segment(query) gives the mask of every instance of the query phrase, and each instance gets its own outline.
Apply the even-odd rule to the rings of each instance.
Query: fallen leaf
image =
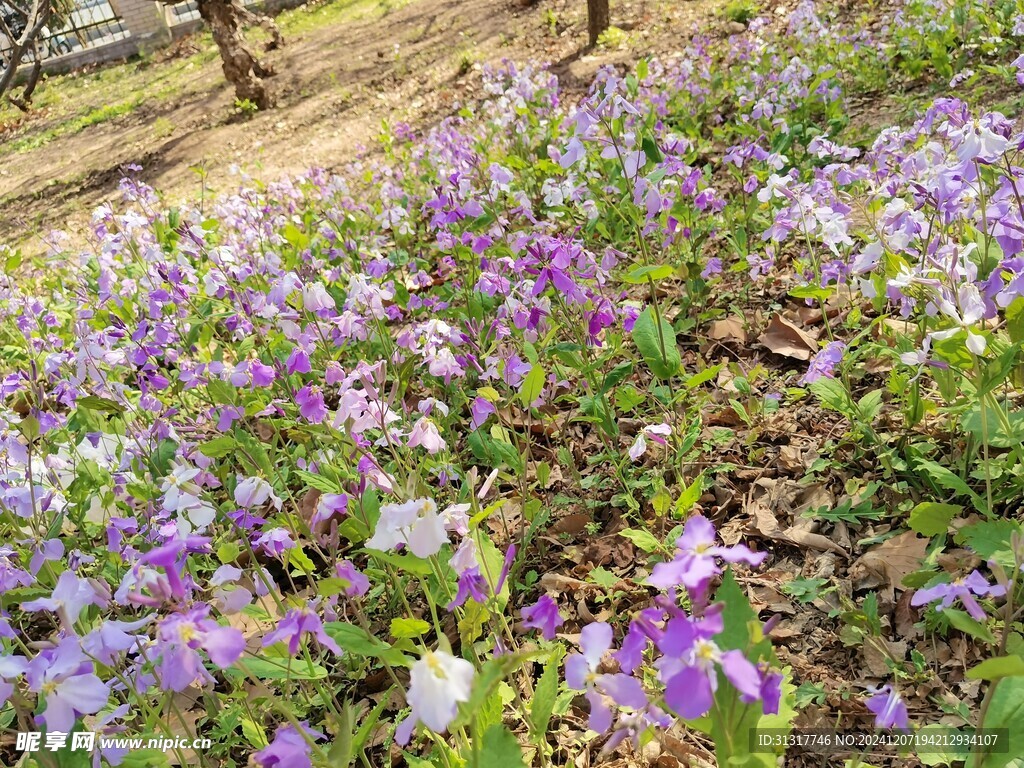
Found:
[[[909,531],[889,539],[864,553],[860,558],[851,565],[850,574],[858,584],[856,588],[893,587],[900,586],[905,577],[918,569],[926,553],[928,539]]]
[[[773,540],[821,551],[830,551],[849,559],[849,554],[838,545],[826,536],[791,526],[786,529],[782,529],[774,513],[760,499],[747,504],[747,510],[751,513],[755,530],[762,535]]]
[[[747,341],[747,335],[742,318],[733,316],[723,320],[716,320],[711,324],[708,335],[711,339],[744,343]]]
[[[757,339],[760,343],[774,353],[800,360],[809,360],[813,353],[818,352],[818,345],[813,336],[787,320],[777,313],[772,318],[764,333]]]

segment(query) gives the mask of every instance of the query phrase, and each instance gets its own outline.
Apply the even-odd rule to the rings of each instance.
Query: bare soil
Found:
[[[142,165],[141,179],[162,191],[170,201],[232,188],[238,181],[234,168],[268,181],[313,167],[335,169],[351,160],[378,135],[383,120],[427,127],[480,95],[480,67],[503,60],[549,62],[569,90],[584,91],[600,64],[626,65],[649,54],[669,54],[683,47],[698,20],[716,12],[721,3],[642,1],[612,3],[612,24],[626,32],[619,46],[587,50],[586,4],[578,0],[547,0],[523,8],[521,0],[415,0],[392,12],[315,27],[286,40],[286,47],[269,55],[276,68],[277,108],[249,116],[237,112],[232,89],[223,81],[219,60],[211,57],[175,75],[181,82],[181,96],[145,101],[131,111],[67,135],[52,136],[42,146],[4,153],[2,144],[53,128],[49,108],[5,126],[0,120],[0,241],[20,243],[30,252],[51,228],[76,229],[85,224],[92,209],[115,196],[125,164]],[[171,67],[176,58],[194,53],[200,44],[187,38],[154,58],[118,66]]]

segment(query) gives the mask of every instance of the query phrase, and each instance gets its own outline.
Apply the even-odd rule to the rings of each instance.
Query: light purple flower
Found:
[[[51,611],[56,612],[67,629],[73,631],[73,625],[84,608],[89,605],[103,606],[105,602],[97,593],[94,587],[86,579],[80,579],[70,571],[64,571],[59,577],[53,592],[49,598],[39,598],[22,604],[22,610],[30,612],[43,611]]]
[[[50,732],[70,732],[77,718],[82,715],[96,713],[107,703],[109,696],[108,688],[93,671],[93,664],[82,651],[75,637],[65,637],[55,648],[41,653],[28,664],[25,674],[29,690],[41,694],[45,702],[45,709],[38,718]]]
[[[263,640],[263,646],[267,647],[277,642],[287,642],[289,653],[293,656],[298,652],[302,635],[311,634],[322,645],[336,654],[341,655],[343,651],[334,640],[324,631],[321,619],[309,606],[297,609],[289,610],[276,629],[265,636]]]
[[[960,600],[971,617],[978,621],[985,621],[986,614],[973,595],[982,596],[1001,597],[1007,593],[1004,585],[990,585],[979,571],[975,570],[966,577],[947,583],[916,591],[911,600],[911,605],[916,607],[937,601],[941,601],[936,607],[937,612],[949,607],[957,600]]]
[[[588,624],[582,630],[580,640],[581,653],[571,654],[565,661],[565,680],[570,688],[584,691],[591,708],[588,727],[599,733],[605,733],[612,725],[612,712],[604,697],[609,697],[620,706],[642,709],[649,703],[639,682],[631,676],[621,673],[609,673],[599,674],[598,670],[602,657],[612,644],[612,627],[605,622]]]
[[[163,689],[179,692],[195,682],[212,681],[212,677],[205,668],[199,649],[205,650],[211,662],[219,668],[230,667],[242,654],[247,643],[239,629],[221,626],[209,617],[209,606],[199,605],[187,612],[171,614],[162,620],[158,628],[157,641],[159,660],[156,669]]]
[[[343,591],[346,596],[351,597],[363,596],[368,592],[370,585],[369,579],[364,574],[357,570],[353,564],[347,559],[336,564],[335,570],[338,578],[347,583]]]
[[[821,378],[834,378],[835,369],[842,359],[847,346],[841,341],[833,341],[817,353],[811,360],[808,370],[798,382],[802,385],[810,384]]]
[[[722,651],[712,638],[723,629],[721,612],[710,614],[700,621],[683,615],[669,620],[657,645],[664,655],[657,663],[661,678],[665,683],[665,703],[685,720],[701,717],[711,709],[718,684],[719,669],[746,701],[760,700],[763,680],[758,669],[740,650]]]
[[[905,730],[909,729],[909,724],[907,707],[898,694],[892,687],[888,685],[869,692],[873,694],[865,703],[868,709],[876,716],[875,727],[881,729],[894,729]]]
[[[521,611],[524,628],[538,629],[546,640],[554,639],[557,629],[565,622],[559,612],[557,604],[552,598],[545,594],[541,596],[534,605],[525,607]]]
[[[446,444],[437,427],[430,419],[424,416],[419,419],[415,424],[409,435],[408,444],[410,448],[421,446],[431,454],[436,454],[445,448]]]
[[[280,726],[275,733],[273,741],[266,747],[253,755],[254,761],[262,768],[312,768],[310,739],[317,741],[327,738],[322,732],[309,728],[306,721],[299,724],[305,732],[305,736],[290,724]]]
[[[312,423],[321,423],[327,418],[327,411],[321,389],[314,385],[306,385],[296,393],[295,400],[299,407],[299,413],[303,418]]]
[[[666,423],[645,426],[637,436],[634,442],[627,453],[632,461],[637,461],[643,456],[647,449],[647,439],[661,445],[667,445],[666,438],[670,435],[672,430],[670,425]]]
[[[663,589],[682,585],[692,592],[703,592],[709,581],[722,572],[717,559],[730,563],[744,562],[752,566],[761,565],[767,553],[755,553],[742,544],[729,547],[717,545],[714,525],[701,515],[695,515],[688,520],[680,537],[676,543],[677,551],[672,561],[656,564],[647,583]]]

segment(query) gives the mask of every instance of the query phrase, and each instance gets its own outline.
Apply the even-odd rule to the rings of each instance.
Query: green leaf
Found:
[[[971,548],[983,560],[994,560],[1006,568],[1014,568],[1014,558],[1010,543],[1011,537],[1015,532],[1019,534],[1023,531],[1019,522],[1011,520],[1001,519],[980,522],[967,526],[959,530],[955,538],[956,543]]]
[[[260,680],[282,680],[287,679],[316,680],[326,678],[328,673],[327,669],[318,664],[309,665],[305,660],[273,660],[263,657],[243,657],[238,663],[237,667],[228,668],[225,672],[230,676],[235,678],[244,676],[246,670]]]
[[[1014,655],[989,658],[977,665],[967,672],[967,677],[972,679],[993,680],[1006,677],[1024,676],[1024,658]]]
[[[483,738],[479,763],[484,768],[526,768],[521,748],[515,736],[506,728],[502,725],[495,725],[488,729]]]
[[[662,379],[672,378],[678,372],[681,365],[681,357],[676,342],[676,336],[673,327],[661,317],[659,323],[655,318],[653,308],[649,306],[638,316],[633,329],[633,340],[648,366],[655,375]]]
[[[324,624],[325,631],[334,641],[346,651],[357,656],[377,658],[387,662],[393,666],[407,666],[412,661],[403,653],[389,644],[369,634],[362,628],[354,625],[341,622],[329,622]]]
[[[702,471],[681,493],[675,504],[675,513],[676,517],[681,517],[690,512],[699,500],[703,492],[705,476]]]
[[[89,395],[77,399],[74,404],[78,407],[82,407],[96,411],[122,414],[125,410],[121,405],[111,399],[93,395]]]
[[[633,372],[633,362],[627,361],[617,365],[606,375],[601,387],[599,394],[604,394],[614,388]]]
[[[542,392],[545,380],[545,372],[542,366],[538,364],[534,364],[524,380],[517,395],[517,399],[521,402],[524,408],[529,408]]]
[[[971,499],[977,509],[988,514],[987,503],[967,485],[965,481],[949,469],[934,461],[923,459],[918,459],[914,462],[917,470],[923,473],[938,486],[958,493]]]
[[[549,724],[554,708],[557,697],[560,678],[560,664],[565,652],[562,646],[558,645],[546,664],[535,689],[533,701],[531,707],[531,720],[536,733],[542,735],[547,733]]]
[[[622,278],[623,282],[634,284],[645,284],[650,280],[657,282],[670,276],[674,273],[674,268],[670,265],[667,264],[663,265],[652,265],[638,266],[633,269]]]
[[[640,549],[645,552],[654,552],[661,548],[661,542],[652,534],[646,530],[628,528],[619,531],[619,535],[623,536],[631,541]]]
[[[416,618],[408,618],[401,617],[392,619],[390,626],[390,632],[392,636],[398,639],[409,639],[421,636],[430,630],[430,625],[427,621]]]
[[[238,442],[231,436],[224,435],[202,443],[198,446],[198,450],[205,456],[212,458],[221,458],[238,449]]]
[[[745,651],[749,649],[755,652],[747,654],[753,662],[771,654],[771,641],[760,635],[760,622],[745,593],[736,580],[731,567],[726,572],[715,595],[715,602],[724,603],[723,615],[723,631],[715,637],[715,641],[722,650],[740,649]],[[758,628],[757,636],[752,636],[754,628]]]
[[[705,383],[715,379],[724,366],[722,363],[709,367],[687,378],[683,385],[687,390],[691,390]]]
[[[342,492],[338,485],[321,475],[303,470],[296,470],[295,473],[309,486],[324,493],[337,494]]]
[[[985,625],[971,617],[965,612],[958,609],[947,608],[942,611],[942,615],[947,618],[951,625],[956,629],[975,638],[994,646],[998,641],[990,629]]]
[[[819,378],[810,384],[809,388],[820,400],[823,406],[847,416],[852,417],[858,415],[853,412],[850,396],[845,386],[841,381],[831,378]]]
[[[982,751],[980,761],[975,761],[973,755],[967,764],[967,768],[1005,768],[1011,765],[1020,766],[1020,759],[1024,752],[1024,678],[1013,677],[1000,680],[991,684],[998,686],[992,696],[982,727],[987,730],[1000,729],[1008,729],[1008,739],[1004,736],[1000,737],[1000,744],[988,751]]]
[[[964,510],[960,505],[933,502],[922,502],[914,507],[910,514],[909,523],[911,529],[925,536],[935,536],[946,532],[952,519]]]

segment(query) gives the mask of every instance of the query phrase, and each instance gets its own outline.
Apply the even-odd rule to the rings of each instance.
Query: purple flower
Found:
[[[369,580],[364,574],[357,570],[353,564],[347,559],[336,564],[335,568],[337,576],[347,584],[344,588],[345,595],[349,597],[363,596],[368,592],[370,584]]]
[[[457,607],[461,607],[470,596],[479,604],[485,603],[487,599],[487,583],[476,566],[463,571],[459,576],[456,596],[446,607],[447,611],[451,612]]]
[[[300,348],[295,348],[292,352],[286,362],[286,369],[288,374],[301,373],[309,373],[312,371],[308,355]]]
[[[810,384],[821,378],[833,378],[836,367],[842,359],[846,346],[843,342],[832,341],[812,358],[808,370],[798,382],[802,385]]]
[[[77,718],[84,714],[94,714],[107,704],[109,693],[107,687],[94,672],[92,663],[81,650],[76,638],[66,636],[55,648],[41,653],[29,663],[25,675],[30,690],[41,694],[45,702],[45,709],[38,718],[50,732],[70,732]]]
[[[909,730],[909,725],[907,707],[898,694],[891,686],[885,686],[869,692],[873,694],[865,703],[868,709],[876,716],[875,727],[881,729],[889,729],[896,728],[902,730]]]
[[[986,614],[973,595],[999,597],[1007,593],[1004,585],[990,585],[978,571],[974,570],[967,577],[916,591],[911,601],[912,606],[919,606],[941,600],[940,604],[936,606],[937,612],[949,607],[957,600],[960,600],[971,617],[978,621],[985,621]]]
[[[670,620],[658,645],[664,655],[657,663],[661,678],[665,683],[665,703],[685,720],[704,716],[711,709],[718,684],[719,669],[747,702],[761,699],[762,678],[758,668],[739,650],[722,651],[712,638],[723,629],[721,612],[707,614],[704,619],[698,620],[685,616],[679,616]]]
[[[72,626],[87,605],[103,605],[104,601],[98,596],[94,587],[86,579],[80,579],[70,571],[64,571],[59,578],[50,598],[39,598],[22,604],[22,610],[29,612],[42,611],[51,611],[56,612],[67,629],[73,631]]]
[[[656,564],[647,583],[663,589],[683,585],[693,593],[703,593],[709,581],[722,572],[716,558],[731,563],[744,562],[752,566],[759,566],[767,553],[755,553],[742,544],[729,547],[716,545],[714,525],[701,515],[695,515],[688,520],[680,537],[676,543],[677,551],[672,561]]]
[[[584,690],[591,707],[588,728],[599,733],[605,733],[612,725],[612,712],[605,700],[606,696],[611,698],[616,704],[637,709],[645,708],[649,703],[638,680],[626,674],[598,674],[598,668],[605,652],[610,648],[612,640],[612,627],[605,622],[588,624],[581,632],[580,643],[581,653],[569,655],[565,663],[565,678],[568,686],[576,690]]]
[[[266,635],[263,640],[263,646],[267,647],[277,642],[287,641],[289,653],[294,656],[298,651],[302,635],[311,634],[322,645],[336,654],[341,655],[342,650],[333,639],[328,636],[324,630],[320,617],[308,607],[288,611],[275,630]]]
[[[295,399],[299,407],[299,413],[303,418],[312,423],[321,423],[327,418],[327,411],[322,393],[319,387],[314,385],[306,385],[296,394]]]
[[[521,610],[523,626],[527,628],[538,629],[546,640],[554,639],[557,629],[565,622],[559,612],[557,604],[549,595],[542,595],[534,605],[525,607]]]
[[[209,606],[199,605],[189,611],[170,615],[161,621],[156,635],[160,656],[156,671],[163,689],[180,692],[196,681],[213,681],[212,677],[206,670],[198,650],[205,650],[211,662],[219,668],[230,667],[242,654],[247,644],[240,630],[221,626],[209,617]]]
[[[309,728],[307,721],[299,724],[305,732],[305,736],[301,733],[291,724],[280,726],[275,733],[274,740],[266,747],[253,755],[254,761],[262,768],[312,768],[310,739],[316,741],[325,739],[325,735],[319,731]]]
[[[474,431],[480,428],[486,421],[490,415],[496,412],[496,407],[488,400],[482,397],[476,397],[471,406],[471,415],[470,430]]]

